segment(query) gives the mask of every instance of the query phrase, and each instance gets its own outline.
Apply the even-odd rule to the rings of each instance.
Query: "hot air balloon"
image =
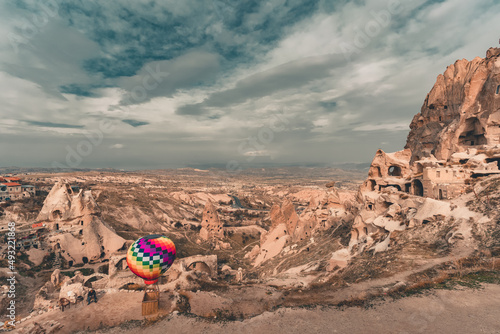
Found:
[[[146,284],[153,284],[157,282],[159,277],[172,265],[176,255],[176,249],[174,243],[168,238],[161,235],[153,234],[141,238],[135,241],[128,250],[127,257],[127,263],[130,270],[138,276],[144,279]]]

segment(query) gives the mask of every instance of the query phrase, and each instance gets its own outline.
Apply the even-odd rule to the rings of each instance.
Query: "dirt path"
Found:
[[[214,322],[176,315],[172,315],[148,328],[118,328],[97,333],[117,334],[122,333],[136,333],[146,331],[150,334],[171,333],[212,333],[216,334],[225,333],[270,333],[275,334],[284,333],[298,333],[302,334],[313,333],[430,333],[500,333],[500,285],[485,285],[483,289],[477,290],[436,290],[431,294],[410,297],[392,302],[383,302],[369,309],[354,307],[344,309],[328,308],[324,309],[318,308],[310,310],[304,309],[281,309],[272,313],[268,312],[256,317],[244,321],[228,322]]]

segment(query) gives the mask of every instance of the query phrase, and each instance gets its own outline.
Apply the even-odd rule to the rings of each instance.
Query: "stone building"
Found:
[[[372,162],[367,179],[361,187],[360,192],[380,192],[388,188],[393,190],[436,199],[450,199],[458,196],[465,191],[470,179],[499,173],[500,157],[500,48],[489,48],[485,58],[477,57],[471,61],[462,59],[449,66],[443,74],[439,75],[434,86],[427,96],[419,113],[415,115],[410,125],[410,130],[404,150],[388,154],[378,149]]]
[[[21,188],[21,184],[13,182],[8,182],[0,184],[1,186],[5,186],[7,190],[9,200],[15,200],[23,198]]]
[[[12,200],[16,200],[28,197],[34,196],[36,192],[36,187],[29,185],[22,185],[20,177],[0,177],[0,201]]]
[[[25,197],[30,197],[35,195],[36,193],[36,189],[34,186],[30,185],[22,185],[21,188],[22,196]]]
[[[457,197],[463,193],[465,188],[465,181],[471,177],[472,171],[457,167],[429,167],[424,169],[422,182],[423,188],[423,196],[438,199],[445,199]]]

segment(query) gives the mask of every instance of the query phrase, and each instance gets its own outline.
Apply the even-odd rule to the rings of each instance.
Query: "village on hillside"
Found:
[[[16,200],[20,199],[34,196],[36,192],[36,187],[32,185],[22,184],[22,178],[15,176],[0,176],[0,202],[12,200]]]

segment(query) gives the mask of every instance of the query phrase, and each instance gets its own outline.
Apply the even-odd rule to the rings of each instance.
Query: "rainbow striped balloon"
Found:
[[[154,234],[146,236],[135,241],[128,250],[127,257],[127,263],[130,270],[138,276],[144,279],[146,284],[152,284],[157,282],[159,277],[165,272],[167,271],[174,261],[176,254],[176,249],[174,243],[168,238],[161,235]]]

